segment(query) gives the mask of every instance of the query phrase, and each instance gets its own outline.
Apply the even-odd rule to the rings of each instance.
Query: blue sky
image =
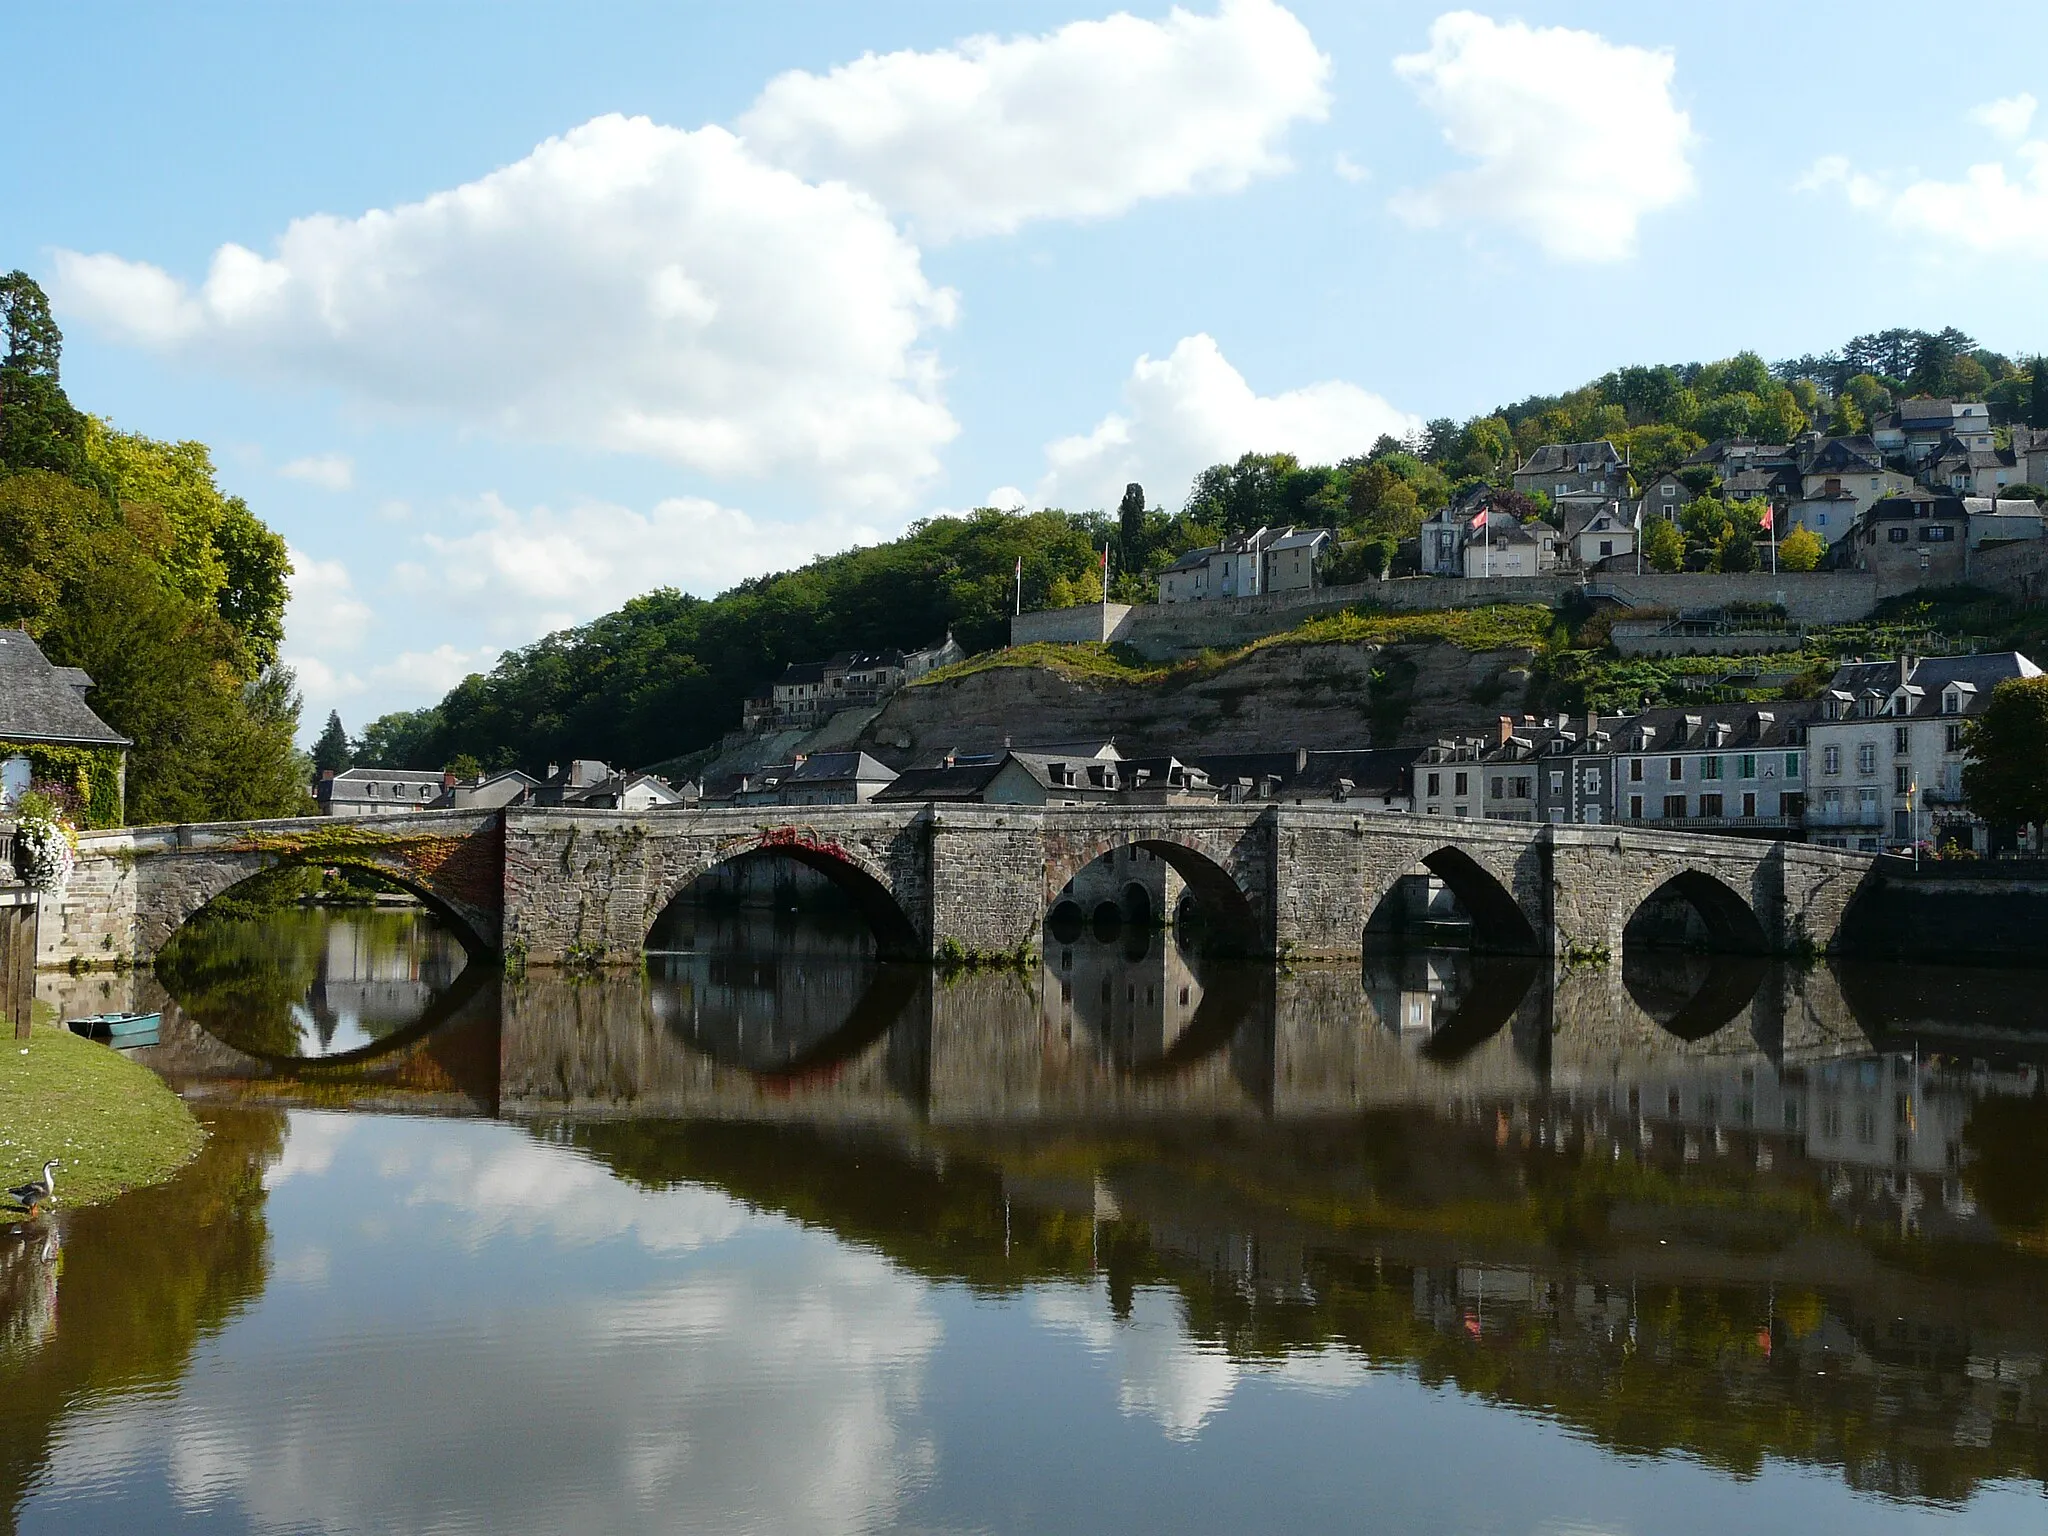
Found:
[[[73,400],[129,429],[212,444],[223,482],[289,538],[298,562],[288,642],[315,729],[331,705],[351,724],[428,701],[499,652],[663,583],[701,592],[991,499],[1099,506],[1132,477],[1172,506],[1199,465],[1255,447],[1331,458],[1406,422],[1574,385],[1622,362],[1820,350],[1873,327],[1958,325],[2007,352],[2048,347],[2037,289],[2048,241],[2048,139],[2027,89],[2048,41],[2043,7],[1989,2],[1944,36],[1942,69],[1907,68],[1921,10],[1893,4],[1554,5],[1522,10],[1204,0],[1187,8],[1045,5],[63,7],[10,15],[12,119],[37,131],[0,165],[0,264],[36,273],[57,301]]]

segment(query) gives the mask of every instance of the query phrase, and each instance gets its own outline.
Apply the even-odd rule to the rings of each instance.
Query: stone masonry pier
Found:
[[[1568,959],[1619,958],[1628,920],[1652,894],[1689,899],[1719,949],[1762,954],[1837,948],[1851,903],[1872,875],[1873,857],[1837,849],[1608,826],[1563,826],[1358,814],[1340,806],[1249,806],[834,806],[649,812],[526,810],[151,828],[84,835],[78,870],[64,894],[43,904],[37,958],[45,968],[144,964],[204,903],[251,876],[287,864],[368,869],[413,892],[453,923],[472,948],[541,966],[636,964],[661,913],[702,873],[737,857],[789,858],[824,874],[848,893],[871,922],[884,958],[925,959],[946,953],[1005,954],[1036,945],[1048,910],[1067,881],[1096,858],[1136,845],[1178,873],[1221,947],[1253,955],[1331,960],[1359,955],[1367,920],[1406,874],[1427,869],[1449,885],[1474,920],[1474,948]]]

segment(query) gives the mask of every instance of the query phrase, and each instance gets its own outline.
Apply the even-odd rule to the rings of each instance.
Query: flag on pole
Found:
[[[1468,526],[1473,530],[1478,530],[1484,527],[1487,521],[1487,509],[1482,508]]]
[[[1773,508],[1767,506],[1762,514],[1760,525],[1765,531],[1775,533],[1774,520],[1775,512]]]

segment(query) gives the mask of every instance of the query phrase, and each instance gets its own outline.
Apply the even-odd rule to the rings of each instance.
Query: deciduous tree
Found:
[[[1994,689],[1981,714],[1966,727],[1963,788],[1973,810],[1995,825],[2048,824],[2048,676],[2008,679]]]

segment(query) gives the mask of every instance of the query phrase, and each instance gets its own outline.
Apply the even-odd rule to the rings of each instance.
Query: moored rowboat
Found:
[[[158,1044],[162,1014],[158,1012],[145,1013],[101,1013],[67,1021],[67,1027],[75,1033],[88,1038],[100,1039],[118,1047],[132,1047]]]

